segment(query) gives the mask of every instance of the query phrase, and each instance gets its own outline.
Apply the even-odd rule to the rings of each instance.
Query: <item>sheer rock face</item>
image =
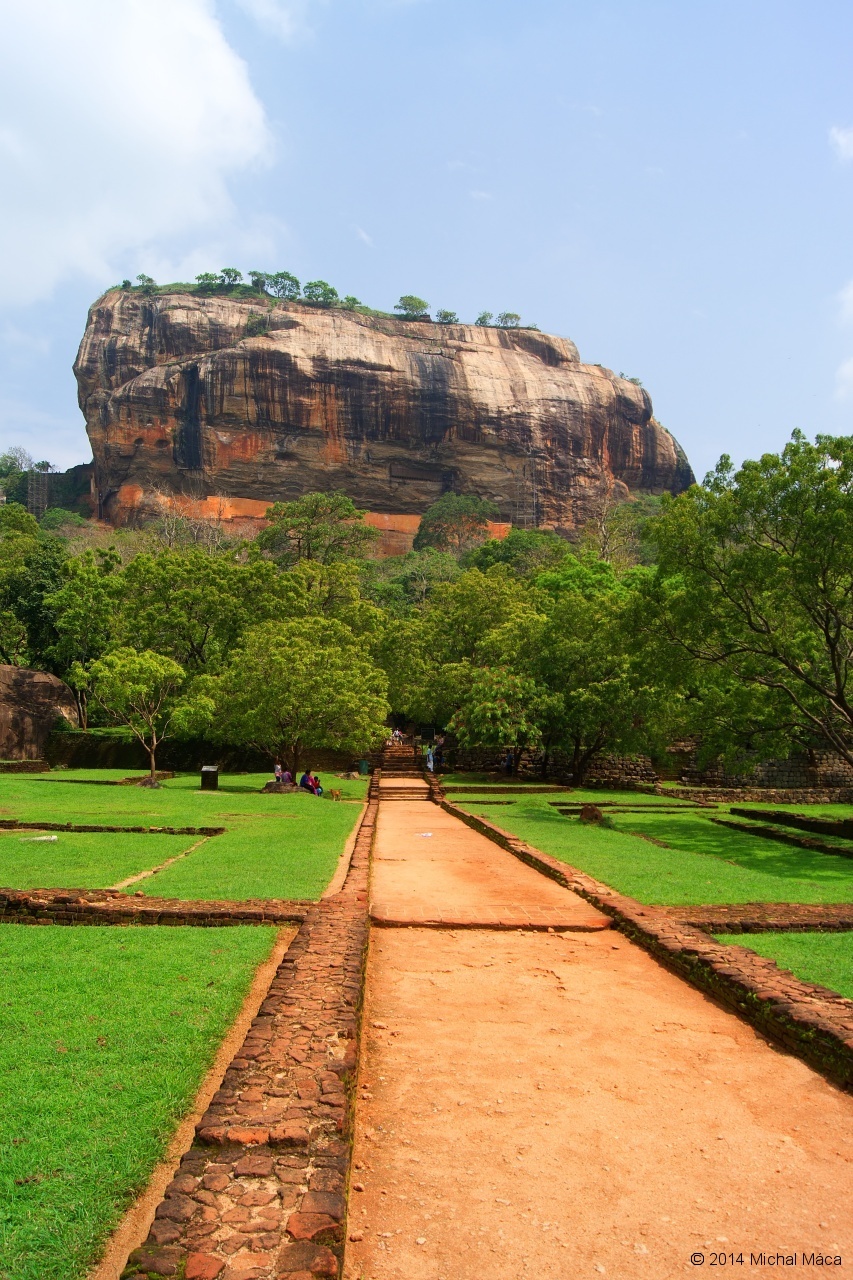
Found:
[[[148,297],[113,289],[92,307],[75,366],[105,516],[118,524],[162,508],[163,501],[192,504],[199,513],[227,518],[262,516],[267,504],[315,490],[340,489],[393,527],[393,516],[415,518],[448,488],[489,498],[499,506],[501,520],[571,531],[586,522],[606,489],[626,498],[630,492],[679,492],[694,480],[687,459],[674,438],[655,421],[646,390],[598,366],[582,364],[573,342],[543,333],[384,319],[290,303],[174,293]]]

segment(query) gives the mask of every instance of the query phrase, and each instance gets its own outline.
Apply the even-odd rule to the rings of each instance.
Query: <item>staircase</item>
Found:
[[[393,742],[384,748],[381,767],[380,796],[383,801],[422,801],[429,798],[429,790],[424,776],[423,759],[412,744],[404,742]]]

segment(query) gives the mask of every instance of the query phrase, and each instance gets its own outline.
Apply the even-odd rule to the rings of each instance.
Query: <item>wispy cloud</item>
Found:
[[[484,190],[475,189],[468,192],[471,199],[479,201],[490,201],[493,197],[492,193]]]
[[[373,248],[374,242],[372,238],[364,229],[359,226],[355,226],[354,228],[356,236],[365,244]]]
[[[834,125],[829,131],[829,139],[839,159],[845,162],[853,160],[853,127],[844,128]]]
[[[286,43],[293,43],[311,34],[310,13],[326,0],[235,0],[239,7],[266,31]]]

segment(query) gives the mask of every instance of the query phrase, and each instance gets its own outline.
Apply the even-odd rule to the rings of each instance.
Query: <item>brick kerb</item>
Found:
[[[221,1276],[221,1280],[269,1280],[290,1275],[339,1276],[349,1170],[352,1112],[351,1095],[356,1069],[367,935],[367,876],[377,808],[376,786],[372,781],[367,806],[356,836],[349,872],[340,893],[309,906],[302,926],[288,949],[240,1049],[232,1061],[160,1206],[145,1244],[131,1255],[124,1276],[136,1278],[166,1275]]]
[[[244,901],[202,900],[192,901],[132,895],[115,890],[19,890],[0,888],[0,924],[128,925],[169,925],[222,926],[246,924],[287,924],[304,922],[311,907],[311,902],[280,900],[248,900]]]
[[[536,849],[478,815],[469,814],[444,799],[437,801],[444,810],[536,869],[575,892],[613,918],[620,931],[646,949],[663,964],[841,1086],[853,1089],[853,1001],[817,984],[804,983],[769,960],[743,947],[719,944],[700,929],[682,922],[664,908],[643,905],[576,869]]]

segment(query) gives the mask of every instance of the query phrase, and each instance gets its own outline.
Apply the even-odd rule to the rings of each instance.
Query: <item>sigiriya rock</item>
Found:
[[[633,493],[679,492],[693,482],[691,467],[676,440],[654,419],[649,395],[641,386],[597,365],[583,364],[573,342],[536,331],[400,320],[265,298],[112,289],[93,304],[74,367],[92,449],[101,514],[116,525],[162,512],[164,503],[222,520],[259,520],[269,504],[315,490],[343,489],[391,538],[386,550],[406,549],[421,513],[447,489],[494,500],[502,521],[570,533],[584,524],[607,489],[624,498]]]

